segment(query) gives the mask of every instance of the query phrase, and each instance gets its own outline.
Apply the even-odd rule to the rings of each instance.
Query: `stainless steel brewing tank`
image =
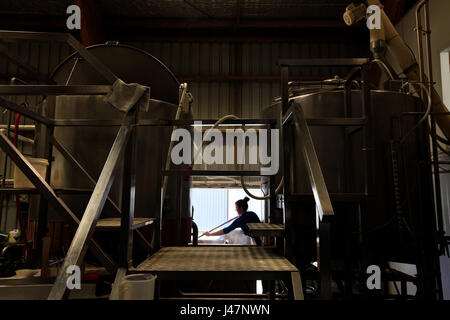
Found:
[[[361,221],[364,234],[368,243],[373,245],[373,250],[384,255],[397,255],[399,250],[395,250],[395,244],[398,240],[398,228],[391,225],[396,209],[393,195],[392,176],[392,158],[389,149],[390,141],[399,141],[400,133],[406,134],[417,122],[418,117],[401,117],[402,113],[422,111],[422,104],[419,98],[400,93],[385,91],[370,91],[370,99],[372,111],[374,150],[366,154],[373,162],[372,171],[367,173],[374,178],[370,191],[369,204]],[[329,193],[365,193],[365,174],[362,130],[357,127],[309,126],[315,148]],[[291,252],[293,261],[299,264],[306,264],[314,259],[316,252],[315,210],[314,203],[294,203],[293,212],[287,212],[285,217],[286,229],[286,250]],[[290,98],[290,103],[300,105],[306,118],[344,118],[344,90],[322,90]],[[428,152],[424,146],[416,142],[423,137],[423,132],[419,128],[407,139],[403,149],[405,153],[404,161],[399,162],[401,172],[409,177],[411,185],[423,185],[423,179],[420,175],[419,165]],[[291,189],[298,194],[311,193],[310,183],[301,151],[296,145],[293,152]],[[348,116],[355,118],[362,117],[362,100],[361,91],[353,90],[351,96],[351,110]],[[408,192],[410,216],[415,216],[420,209],[414,204],[415,198],[421,197],[419,190],[411,188]],[[353,210],[357,216],[357,207],[334,202],[333,206],[337,216],[348,214]],[[267,118],[278,118],[282,104],[277,103],[264,110],[262,115]],[[345,247],[338,238],[334,243],[336,250]],[[358,235],[354,228],[350,233]],[[282,134],[293,134],[293,132],[285,132]],[[414,223],[414,217],[408,223]],[[346,133],[348,138],[345,145]],[[299,139],[293,135],[294,140]],[[281,178],[281,172],[277,179]]]
[[[173,119],[177,109],[179,84],[173,74],[158,60],[142,50],[122,45],[96,45],[87,49],[116,74],[119,78],[128,83],[137,83],[151,87],[151,99],[149,112],[139,111],[139,119]],[[160,173],[166,158],[170,137],[170,127],[137,127],[137,153],[136,196],[135,217],[159,217],[160,211],[159,206],[161,194],[161,180]],[[100,127],[56,127],[54,133],[55,137],[76,159],[94,179],[98,179],[119,127]],[[122,119],[125,115],[103,100],[104,96],[57,96],[55,107],[55,119],[90,119],[105,120]],[[88,63],[74,54],[66,59],[53,74],[53,78],[58,84],[79,85],[93,85],[108,84]],[[71,165],[55,148],[52,169],[51,182],[54,188],[92,188],[86,178],[79,170]],[[79,217],[85,211],[89,195],[64,195],[64,200]],[[122,161],[109,195],[120,208],[122,187]],[[101,217],[116,216],[107,201]],[[171,182],[167,192],[176,198],[177,189],[171,188]]]

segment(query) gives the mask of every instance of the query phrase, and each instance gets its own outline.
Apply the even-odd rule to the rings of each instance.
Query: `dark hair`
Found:
[[[247,212],[248,206],[248,201],[251,200],[247,197],[246,197],[243,199],[238,200],[234,203],[239,207],[237,208],[243,208],[245,212],[246,210]]]

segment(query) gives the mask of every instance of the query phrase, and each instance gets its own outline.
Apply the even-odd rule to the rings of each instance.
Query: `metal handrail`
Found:
[[[311,135],[302,110],[300,105],[294,105],[289,108],[284,119],[283,124],[289,123],[289,119],[293,120],[297,136],[300,137],[300,148],[305,161],[314,198],[318,209],[319,217],[321,219],[325,216],[333,216],[334,213],[330,198],[323,175]]]

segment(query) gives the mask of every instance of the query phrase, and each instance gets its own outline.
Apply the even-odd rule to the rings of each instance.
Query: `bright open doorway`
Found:
[[[237,216],[235,209],[235,202],[247,196],[244,190],[240,189],[210,188],[191,188],[191,204],[194,208],[194,221],[197,225],[199,229],[199,235]],[[256,213],[262,222],[264,219],[264,201],[254,199],[250,198],[248,210]],[[262,190],[256,189],[248,189],[251,193],[257,196],[263,196]],[[222,228],[226,227],[229,223],[221,227]]]

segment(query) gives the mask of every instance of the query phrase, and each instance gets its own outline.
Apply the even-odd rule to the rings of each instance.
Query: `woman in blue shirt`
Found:
[[[236,210],[239,216],[238,218],[234,220],[232,224],[225,228],[216,232],[211,233],[207,232],[204,234],[207,236],[214,236],[223,235],[228,233],[237,228],[241,228],[243,230],[244,234],[248,236],[249,232],[247,225],[247,223],[259,223],[261,222],[259,218],[255,213],[251,211],[247,211],[248,209],[248,204],[249,198],[245,197],[244,199],[239,200],[235,202]],[[261,245],[261,240],[258,238],[254,238],[257,245]]]

